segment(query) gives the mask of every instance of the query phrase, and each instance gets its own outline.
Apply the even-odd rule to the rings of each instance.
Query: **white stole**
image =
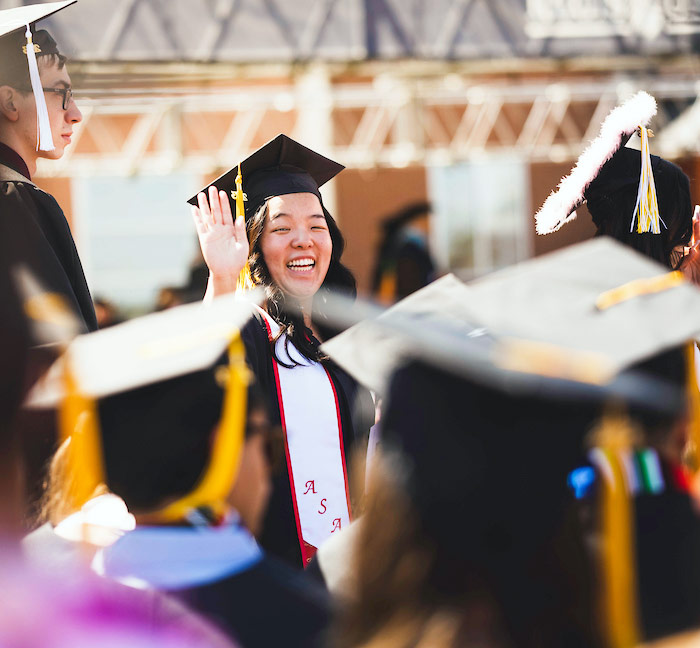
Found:
[[[335,387],[325,367],[320,363],[306,359],[289,340],[286,350],[284,333],[276,342],[275,351],[278,358],[293,368],[288,368],[273,360],[281,420],[285,438],[287,463],[298,534],[304,566],[310,561],[319,546],[333,533],[347,526],[351,520],[346,463],[344,453],[339,405]],[[280,327],[268,314],[262,311],[271,341],[278,334]]]

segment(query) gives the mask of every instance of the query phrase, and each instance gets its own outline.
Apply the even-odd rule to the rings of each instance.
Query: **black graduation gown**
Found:
[[[635,499],[636,545],[639,601],[644,640],[652,640],[691,629],[700,625],[700,518],[689,493],[675,487],[672,472],[668,463],[662,460],[661,465],[666,488],[662,493],[638,495]]]
[[[210,584],[171,592],[177,598],[187,604],[189,608],[201,613],[235,638],[246,648],[268,648],[274,646],[309,648],[326,645],[325,635],[331,620],[331,606],[328,594],[298,571],[271,557],[265,556],[254,566],[230,577]]]
[[[273,477],[273,488],[262,531],[258,539],[260,544],[266,552],[280,557],[294,566],[302,566],[302,557],[297,534],[288,469],[283,459],[283,465]],[[374,422],[374,404],[370,392],[332,362],[326,360],[325,365],[331,377],[338,397],[342,427],[345,458],[350,463],[355,450],[366,448],[370,428]],[[263,316],[257,313],[240,332],[246,348],[247,360],[270,403],[272,424],[282,425],[273,364],[272,350]]]
[[[98,328],[93,304],[75,244],[65,216],[54,198],[40,189],[23,175],[15,153],[0,143],[0,235],[21,262],[29,268],[48,291],[61,294],[83,324],[85,331],[93,331]]]

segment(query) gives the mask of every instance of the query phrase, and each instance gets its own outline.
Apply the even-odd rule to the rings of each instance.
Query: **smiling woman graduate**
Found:
[[[326,293],[334,289],[355,295],[355,279],[340,261],[345,242],[336,223],[324,206],[319,188],[345,167],[303,146],[281,134],[190,200],[202,251],[210,273],[206,299],[236,290],[243,282],[265,288],[266,299],[256,318],[242,330],[249,363],[275,406],[273,413],[284,432],[287,469],[277,476],[260,540],[265,549],[298,565],[307,565],[320,543],[352,520],[346,460],[352,449],[364,443],[375,419],[371,394],[320,352],[318,342],[329,335],[322,316]],[[236,220],[232,214],[230,198],[236,200]]]

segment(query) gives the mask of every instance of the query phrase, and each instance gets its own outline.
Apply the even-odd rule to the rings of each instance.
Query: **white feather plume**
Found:
[[[584,192],[596,177],[605,163],[615,154],[625,136],[629,136],[640,126],[647,126],[657,111],[656,99],[645,92],[641,90],[623,104],[613,109],[602,123],[599,134],[579,157],[570,174],[562,178],[556,191],[552,192],[535,216],[537,234],[548,234],[556,231],[563,225],[576,217],[575,209],[584,202]]]

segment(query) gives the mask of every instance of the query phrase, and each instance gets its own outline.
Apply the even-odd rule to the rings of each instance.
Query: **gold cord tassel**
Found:
[[[656,234],[661,234],[660,226],[662,222],[660,217],[657,197],[652,169],[649,145],[649,137],[654,135],[646,128],[640,125],[640,131],[642,144],[641,153],[641,172],[636,204],[631,225],[630,231],[634,231],[634,225],[636,220],[638,234],[650,232]]]
[[[695,361],[695,342],[691,342],[687,344],[686,353],[686,358],[687,374],[686,381],[688,416],[688,427],[690,446],[687,458],[688,467],[696,474],[700,471],[700,392],[698,388]]]
[[[164,522],[173,522],[183,520],[191,511],[201,507],[206,507],[219,518],[228,510],[227,498],[237,478],[245,436],[247,416],[247,389],[250,378],[245,358],[245,347],[238,332],[229,344],[229,367],[221,367],[222,373],[217,375],[217,380],[221,378],[225,385],[225,391],[221,417],[211,451],[209,463],[203,477],[193,491],[154,514],[154,518]]]
[[[235,180],[236,189],[232,194],[236,204],[236,220],[240,217],[245,218],[245,210],[244,203],[247,199],[247,195],[243,192],[242,185],[243,181],[239,162],[238,169],[238,173]],[[239,276],[237,284],[237,291],[243,291],[252,289],[254,285],[250,271],[249,264],[246,263]]]
[[[62,442],[70,438],[67,454],[67,469],[68,491],[73,510],[77,510],[94,495],[96,490],[104,481],[101,444],[97,417],[96,406],[93,400],[82,395],[66,360],[66,365],[64,373],[65,397],[59,409],[59,430]]]
[[[631,447],[632,432],[626,419],[617,415],[605,415],[597,432],[597,444],[606,464],[601,485],[601,506],[602,538],[601,549],[603,594],[601,598],[603,626],[610,648],[631,648],[637,645],[639,637],[639,627],[637,601],[636,562],[636,551],[634,533],[634,514],[620,457]]]

